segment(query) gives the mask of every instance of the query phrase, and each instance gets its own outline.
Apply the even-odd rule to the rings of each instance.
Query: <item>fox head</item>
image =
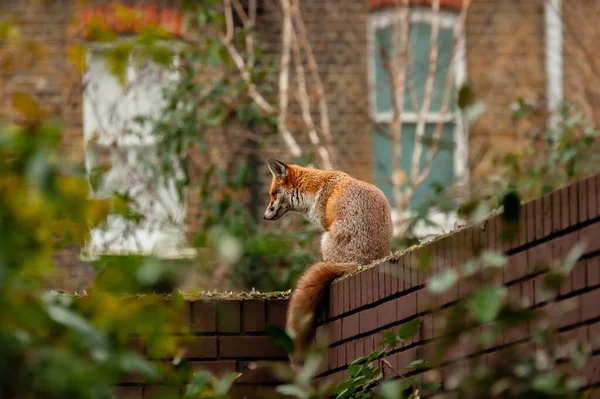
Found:
[[[272,182],[270,188],[270,202],[264,214],[263,218],[266,220],[277,220],[287,213],[289,211],[294,209],[293,202],[295,193],[291,183],[290,185],[290,167],[286,164],[270,157],[267,161],[268,166],[273,176]]]

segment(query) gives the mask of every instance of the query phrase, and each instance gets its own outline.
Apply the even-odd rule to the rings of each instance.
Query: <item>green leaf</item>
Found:
[[[535,390],[549,394],[553,394],[558,388],[560,380],[560,376],[556,372],[552,371],[548,373],[538,376],[532,381],[532,386]]]
[[[507,294],[507,288],[502,286],[500,287],[489,286],[478,290],[468,299],[467,306],[475,318],[482,323],[488,323],[496,319],[502,307],[505,298]]]
[[[402,394],[402,386],[400,382],[396,380],[386,380],[381,384],[380,389],[380,394],[382,399],[400,399]]]
[[[185,391],[184,399],[191,399],[196,397],[207,387],[208,387],[213,377],[211,373],[207,371],[201,371],[194,373],[192,380],[187,386],[186,393]]]
[[[471,105],[473,103],[474,99],[474,92],[471,86],[467,84],[464,84],[459,90],[458,95],[457,104],[460,109],[464,109]]]
[[[572,270],[578,261],[585,252],[587,244],[583,242],[577,242],[571,249],[565,259],[563,263],[563,274],[569,274]]]
[[[412,338],[417,335],[420,329],[421,324],[420,319],[414,319],[401,326],[399,330],[398,335],[401,340],[407,340]]]
[[[277,325],[269,324],[266,329],[267,334],[272,342],[274,346],[282,350],[286,353],[291,354],[294,350],[294,346],[293,342],[291,338],[285,330],[285,329]]]
[[[56,305],[51,305],[47,307],[47,312],[51,319],[57,323],[65,326],[73,330],[83,334],[96,334],[96,329],[87,320],[80,315],[62,306]]]
[[[431,366],[431,364],[425,360],[421,359],[419,359],[410,363],[407,367],[408,369],[417,368],[427,368]]]
[[[507,257],[501,252],[497,252],[485,251],[481,255],[481,262],[485,265],[498,268],[505,266],[507,261]]]
[[[242,373],[227,373],[215,383],[214,387],[215,397],[222,397],[226,395],[230,389],[234,381],[240,377]]]
[[[279,385],[276,387],[276,391],[281,394],[288,396],[292,396],[300,398],[302,398],[306,396],[305,390],[298,386],[290,384],[285,384],[283,385]]]
[[[430,278],[427,283],[427,288],[430,292],[435,293],[442,293],[446,291],[450,288],[456,283],[458,279],[458,275],[455,269],[449,268],[444,270],[436,275]]]

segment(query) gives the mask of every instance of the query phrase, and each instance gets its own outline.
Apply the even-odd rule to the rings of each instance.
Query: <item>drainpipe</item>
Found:
[[[563,88],[563,41],[561,12],[562,8],[562,0],[546,0],[544,4],[545,42],[545,60],[547,87],[546,87],[547,109],[552,114],[548,122],[550,128],[556,127],[559,120],[559,116],[555,114],[564,97]]]

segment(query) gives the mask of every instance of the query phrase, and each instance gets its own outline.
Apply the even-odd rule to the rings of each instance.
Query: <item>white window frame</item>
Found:
[[[82,253],[83,257],[93,259],[101,255],[121,255],[125,254],[146,255],[152,255],[163,258],[190,258],[196,256],[196,251],[187,245],[185,234],[185,216],[186,202],[185,198],[180,198],[175,216],[177,225],[174,229],[178,230],[177,233],[181,238],[176,246],[167,248],[158,246],[159,242],[150,243],[145,240],[151,240],[153,229],[143,226],[134,229],[136,238],[124,244],[117,245],[109,249],[103,248],[114,231],[111,234],[109,221],[108,233],[97,229],[92,229],[90,233],[90,239]],[[101,142],[91,143],[93,126],[100,125],[95,115],[96,111],[84,89],[83,95],[83,129],[85,152],[85,165],[88,172],[95,166],[94,153],[94,148],[109,148],[110,144]],[[149,148],[153,149],[159,144],[155,138],[149,135],[135,136],[121,135],[115,138],[120,148]],[[100,52],[111,47],[111,44],[95,44],[90,46],[87,55],[88,62],[94,56],[93,52]],[[94,193],[90,186],[91,198],[102,198],[101,194]],[[158,232],[158,236],[171,236],[171,231]],[[85,80],[89,79],[89,69],[84,75]],[[168,79],[177,79],[176,72]],[[126,73],[130,73],[131,67],[129,63]],[[136,245],[136,241],[142,241],[142,246]],[[177,58],[174,62],[177,66]],[[178,46],[175,41],[173,45]]]
[[[376,112],[376,78],[375,74],[376,66],[376,33],[378,29],[390,27],[395,23],[400,23],[402,19],[401,11],[396,8],[390,8],[371,12],[369,19],[368,58],[368,72],[370,112],[374,121],[378,123],[390,122],[393,118],[393,111]],[[454,138],[455,142],[454,155],[454,165],[455,177],[466,183],[469,177],[469,172],[467,168],[468,158],[468,133],[464,128],[460,112],[448,113],[443,118],[439,112],[429,112],[426,118],[426,123],[455,122]],[[458,220],[456,214],[447,215],[440,212],[431,212],[429,218],[438,224],[441,228],[436,228],[420,224],[416,226],[415,233],[422,237],[435,235],[453,230]],[[466,58],[466,39],[463,33],[458,43],[456,54],[457,59],[454,73],[455,87],[461,87],[465,82],[467,73]],[[409,14],[411,23],[420,22],[432,24],[434,13],[430,8],[412,6]],[[455,31],[458,19],[458,12],[439,10],[439,28],[451,28]],[[400,219],[411,215],[410,210],[399,211],[392,203],[392,216],[395,227]],[[416,123],[418,119],[418,113],[402,111],[402,123]]]

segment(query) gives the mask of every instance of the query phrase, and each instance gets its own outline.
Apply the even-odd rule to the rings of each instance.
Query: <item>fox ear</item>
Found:
[[[270,170],[274,177],[278,178],[282,178],[287,176],[288,172],[288,166],[284,163],[273,158],[269,158],[267,161],[268,166]]]

